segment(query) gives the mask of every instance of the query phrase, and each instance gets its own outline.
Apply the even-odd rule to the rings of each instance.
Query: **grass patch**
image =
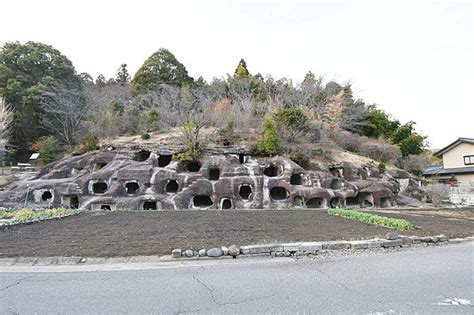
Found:
[[[62,208],[52,208],[54,209],[49,209],[41,211],[31,210],[33,209],[23,209],[9,212],[4,210],[0,210],[0,219],[13,219],[13,223],[22,223],[53,218],[68,216],[77,212],[77,210],[68,209]]]
[[[353,210],[341,209],[330,209],[328,212],[330,215],[342,217],[361,222],[369,224],[377,225],[393,229],[402,231],[406,231],[410,230],[414,227],[412,223],[406,220],[402,219],[398,219],[380,216]]]
[[[13,217],[13,213],[9,212],[5,210],[0,210],[0,219],[9,219]]]

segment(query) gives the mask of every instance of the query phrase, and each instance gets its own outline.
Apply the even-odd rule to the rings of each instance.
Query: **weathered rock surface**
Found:
[[[212,151],[196,162],[178,162],[173,160],[173,153],[157,145],[158,150],[150,151],[139,148],[123,150],[115,149],[90,152],[83,155],[69,157],[48,166],[37,178],[13,183],[0,193],[0,201],[5,208],[22,208],[26,201],[28,207],[36,208],[63,207],[96,210],[100,209],[113,210],[119,209],[156,210],[203,209],[263,209],[361,207],[387,207],[396,205],[396,198],[400,188],[399,180],[387,173],[382,177],[374,167],[357,167],[349,163],[338,165],[312,165],[311,170],[304,169],[286,157],[257,157],[229,149]],[[409,176],[396,173],[397,176]]]
[[[212,257],[219,257],[223,255],[223,252],[221,248],[212,248],[207,251],[207,256]]]
[[[232,256],[238,256],[240,253],[240,247],[239,247],[236,245],[231,245],[229,248],[229,255]]]

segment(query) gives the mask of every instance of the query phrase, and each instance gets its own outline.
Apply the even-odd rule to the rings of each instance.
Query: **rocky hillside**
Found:
[[[123,137],[110,141],[103,141],[101,149],[61,160],[46,167],[41,174],[34,179],[13,183],[0,193],[0,202],[6,208],[18,208],[26,205],[34,208],[65,207],[95,210],[100,209],[174,210],[187,209],[270,209],[348,207],[391,207],[408,203],[416,204],[417,200],[400,194],[401,191],[418,192],[417,183],[411,174],[394,169],[380,173],[378,167],[369,159],[346,153],[339,154],[331,163],[312,160],[303,167],[285,157],[258,157],[244,146],[209,146],[198,161],[176,161],[176,154],[182,152],[183,148],[178,143],[176,134],[170,133],[154,136],[146,141],[136,137]],[[417,196],[421,201],[424,197],[420,192]]]

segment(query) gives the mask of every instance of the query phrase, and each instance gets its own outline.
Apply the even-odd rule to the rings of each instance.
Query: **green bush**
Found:
[[[282,125],[289,129],[296,131],[303,131],[308,129],[309,124],[309,120],[307,116],[299,109],[293,107],[287,108],[279,110],[278,112],[274,114],[274,119],[278,125]]]
[[[378,225],[397,230],[406,231],[413,229],[413,224],[406,220],[390,218],[352,210],[342,209],[330,209],[328,212],[330,215],[342,217],[361,222],[369,224]]]
[[[276,129],[275,121],[271,118],[267,116],[264,120],[263,127],[263,133],[259,140],[257,144],[257,150],[259,154],[266,156],[273,156],[277,155],[281,153],[280,140],[278,137]]]

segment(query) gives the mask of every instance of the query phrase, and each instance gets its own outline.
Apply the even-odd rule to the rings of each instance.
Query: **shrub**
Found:
[[[342,217],[357,221],[363,222],[364,223],[382,226],[389,228],[398,230],[405,231],[413,229],[413,224],[407,220],[390,218],[357,211],[353,210],[341,209],[330,209],[328,212],[330,215]]]
[[[450,192],[449,186],[445,184],[437,183],[435,184],[428,184],[426,187],[426,191],[427,189],[428,196],[434,206],[438,207],[441,206],[444,200],[449,200]]]
[[[79,153],[82,154],[83,154],[90,151],[96,150],[98,147],[98,138],[90,133],[87,133],[84,137],[80,145],[79,146]]]
[[[161,115],[159,111],[155,108],[151,108],[146,111],[140,114],[140,123],[142,127],[142,129],[146,131],[147,132],[157,130],[159,126],[159,123],[161,119]]]
[[[263,133],[259,140],[257,144],[257,149],[260,154],[267,156],[273,156],[277,155],[281,153],[280,142],[277,134],[276,127],[275,123],[273,119],[267,116],[264,120],[263,127]]]
[[[39,153],[38,163],[43,166],[53,162],[59,159],[62,152],[62,148],[57,139],[51,136],[43,137],[38,139],[35,143],[31,145],[31,149]]]
[[[308,129],[309,122],[308,118],[300,109],[293,107],[279,110],[278,112],[274,114],[274,119],[277,124],[283,125],[289,129],[296,131],[300,131]]]

